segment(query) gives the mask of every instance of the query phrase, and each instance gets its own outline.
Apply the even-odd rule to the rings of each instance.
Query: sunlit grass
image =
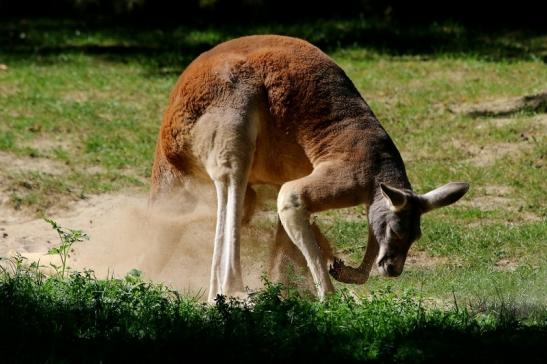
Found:
[[[323,47],[348,74],[396,143],[406,163],[408,173],[415,190],[422,193],[450,181],[462,180],[471,182],[470,192],[455,206],[434,212],[424,218],[424,237],[411,248],[433,257],[444,257],[443,263],[429,267],[410,268],[396,281],[373,276],[367,286],[371,289],[390,287],[397,291],[412,287],[447,302],[454,291],[457,297],[470,300],[475,296],[509,295],[524,302],[527,294],[533,302],[547,302],[541,287],[545,277],[546,246],[545,113],[524,111],[502,117],[477,117],[453,111],[453,107],[496,99],[534,94],[546,89],[547,75],[542,47],[546,37],[520,34],[476,35],[457,25],[436,25],[403,33],[361,20],[352,21],[320,21],[306,24],[224,28],[220,27],[160,29],[85,26],[72,22],[37,21],[25,24],[15,22],[2,24],[0,62],[9,68],[0,72],[0,151],[16,158],[42,159],[66,167],[61,174],[7,167],[0,170],[0,189],[9,197],[11,206],[40,214],[88,195],[131,188],[147,191],[157,131],[169,93],[181,71],[200,52],[223,40],[250,33],[281,33],[304,37]],[[347,211],[333,212],[318,217],[322,227],[338,251],[359,263],[366,240],[366,215],[359,206],[348,216]]]

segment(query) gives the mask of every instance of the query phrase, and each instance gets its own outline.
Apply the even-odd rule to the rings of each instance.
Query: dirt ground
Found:
[[[73,270],[93,269],[98,277],[123,276],[133,269],[141,270],[146,278],[161,282],[180,291],[196,295],[206,292],[208,286],[215,222],[214,202],[206,198],[192,206],[179,203],[177,207],[165,205],[153,210],[147,209],[147,197],[142,194],[107,194],[92,197],[73,204],[66,210],[53,217],[62,227],[81,230],[89,236],[89,240],[75,244],[69,260],[69,265]],[[58,263],[58,257],[47,254],[48,249],[60,243],[57,234],[45,220],[32,218],[4,206],[0,210],[0,256],[9,257],[19,253],[30,261],[39,261],[45,271],[50,273],[49,262]],[[246,285],[251,289],[259,288],[261,284],[260,275],[267,267],[268,247],[260,246],[269,234],[254,234],[255,226],[245,228],[242,244],[242,263]]]

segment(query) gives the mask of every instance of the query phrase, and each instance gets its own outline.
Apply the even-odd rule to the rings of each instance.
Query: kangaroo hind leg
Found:
[[[238,295],[243,293],[243,286],[240,261],[240,233],[244,212],[245,198],[249,172],[255,147],[256,133],[252,118],[238,110],[229,110],[221,113],[212,113],[204,115],[200,120],[200,128],[196,132],[200,132],[200,139],[204,142],[197,147],[207,151],[200,155],[208,173],[214,183],[217,195],[217,220],[211,269],[211,276],[208,299],[212,303],[218,294],[227,295]]]

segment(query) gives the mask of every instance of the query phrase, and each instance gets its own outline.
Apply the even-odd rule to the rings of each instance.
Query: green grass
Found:
[[[318,362],[453,362],[487,360],[491,362],[509,362],[515,360],[538,362],[545,358],[544,342],[547,337],[547,318],[545,310],[523,320],[508,302],[471,311],[464,308],[445,310],[425,308],[415,292],[409,291],[399,296],[385,289],[365,299],[354,299],[343,290],[323,303],[299,297],[295,292],[282,299],[280,286],[267,284],[265,289],[255,293],[247,303],[219,298],[214,306],[201,304],[191,298],[181,296],[165,287],[144,282],[138,276],[130,275],[123,279],[96,280],[90,272],[72,274],[68,279],[46,278],[34,269],[15,262],[15,270],[0,274],[0,321],[5,335],[0,346],[4,346],[3,359],[7,362],[109,362],[118,360],[144,362],[176,362],[192,357],[243,362],[281,362],[303,360]]]
[[[526,305],[546,306],[547,298],[545,283],[547,279],[547,250],[545,246],[545,221],[516,224],[491,223],[472,228],[438,219],[428,218],[422,223],[423,238],[414,244],[412,251],[425,253],[423,265],[407,265],[404,275],[396,279],[388,279],[373,274],[365,286],[351,286],[355,291],[361,294],[380,289],[390,289],[400,293],[409,288],[414,288],[440,305],[452,305],[454,296],[464,305],[471,305],[478,300],[489,300],[501,297]],[[367,222],[347,221],[339,217],[332,225],[322,224],[331,241],[337,241],[336,250],[348,256],[353,265],[358,265],[362,259],[367,233]]]
[[[452,145],[455,139],[469,141],[479,146],[495,144],[501,141],[518,142],[522,132],[533,133],[536,140],[529,143],[527,160],[540,160],[544,154],[542,131],[530,114],[516,115],[510,127],[475,129],[474,125],[484,122],[475,118],[449,113],[447,106],[503,96],[524,95],[540,91],[545,85],[547,73],[543,63],[543,35],[510,33],[498,35],[475,33],[453,24],[412,29],[400,29],[360,19],[352,21],[319,21],[301,25],[268,25],[249,28],[240,27],[153,29],[90,25],[56,21],[7,22],[2,25],[0,60],[10,68],[0,72],[0,149],[21,156],[36,156],[61,161],[71,167],[73,198],[83,189],[87,194],[133,186],[144,187],[149,176],[155,138],[169,92],[184,66],[202,51],[223,40],[249,33],[280,33],[301,36],[325,48],[346,71],[369,102],[398,145],[405,159],[413,183],[423,191],[449,179],[469,179],[477,186],[497,181],[486,170],[465,162],[465,151]],[[507,172],[527,179],[520,182],[534,183],[538,188],[515,190],[532,205],[537,199],[542,175],[529,170],[523,177],[520,169],[516,166]],[[85,170],[99,166],[102,174],[92,182],[87,180]],[[42,212],[51,206],[47,202],[41,203],[38,197],[27,204]],[[44,143],[56,137],[57,144]],[[55,193],[62,200],[67,194]]]
[[[547,90],[546,34],[519,32],[486,33],[452,24],[439,24],[418,28],[407,28],[359,19],[245,27],[187,26],[165,29],[38,20],[24,22],[8,21],[0,24],[0,62],[9,68],[0,72],[0,197],[7,196],[10,206],[40,215],[91,194],[132,189],[147,191],[154,145],[168,95],[182,69],[199,53],[221,41],[244,34],[279,33],[303,37],[322,47],[344,68],[398,146],[415,190],[422,193],[449,181],[462,180],[472,183],[468,194],[454,206],[430,213],[423,218],[423,237],[410,251],[421,253],[430,264],[408,264],[402,276],[394,281],[373,275],[365,287],[350,287],[359,294],[391,291],[398,297],[409,289],[422,298],[429,308],[425,316],[448,322],[460,322],[452,333],[483,332],[483,319],[461,315],[453,306],[474,308],[510,302],[522,317],[544,312],[547,302],[547,244],[545,164],[545,110],[518,110],[502,116],[455,112],[460,105],[533,94]],[[63,311],[75,316],[76,304],[63,301],[61,292],[69,292],[80,278],[85,292],[105,292],[95,302],[85,293],[84,315],[91,315],[89,305],[128,299],[141,288],[162,304],[159,324],[171,324],[164,338],[166,347],[173,348],[167,337],[184,320],[183,312],[189,313],[189,326],[204,343],[217,345],[230,317],[245,317],[244,335],[251,338],[251,318],[266,313],[237,305],[206,308],[186,299],[166,299],[153,287],[119,281],[95,281],[80,277],[69,282],[29,282],[20,297],[39,304],[33,316],[51,304],[52,316],[62,319]],[[366,215],[361,207],[320,214],[319,222],[336,249],[355,263],[360,261],[367,233]],[[298,300],[283,304],[283,315],[297,315],[297,322],[313,322],[306,344],[317,349],[322,341],[310,344],[312,336],[345,335],[340,326],[328,331],[338,309],[358,312],[369,309],[345,302],[339,307]],[[404,351],[412,330],[399,333],[396,318],[387,318],[388,334],[377,338],[378,351],[359,339],[373,337],[365,326],[347,329],[360,338],[347,341],[346,353],[355,351],[364,358],[384,359],[386,347]],[[106,327],[94,332],[89,345],[104,343],[106,330],[119,330],[132,339],[125,343],[132,349],[144,339],[148,345],[156,345],[131,326],[137,323]],[[407,314],[401,331],[419,324],[405,306],[380,297],[369,306]],[[287,353],[297,353],[296,336],[286,339]],[[500,321],[494,318],[483,339],[490,340]],[[133,317],[128,306],[115,314],[116,320]],[[3,286],[17,291],[18,280],[4,278]],[[19,168],[1,161],[12,157],[28,167]],[[30,322],[30,304],[17,316]],[[61,346],[63,329],[61,324],[53,341]],[[85,327],[78,335],[74,327],[68,337],[86,337]],[[231,314],[215,322],[224,308]],[[394,332],[404,338],[399,342],[391,341]],[[367,319],[383,321],[367,311]],[[206,340],[205,328],[214,330]],[[274,330],[290,330],[276,325]]]

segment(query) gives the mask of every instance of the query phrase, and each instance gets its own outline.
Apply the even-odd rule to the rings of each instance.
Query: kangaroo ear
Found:
[[[445,206],[449,205],[457,201],[467,192],[469,188],[469,184],[464,182],[451,182],[433,190],[425,194],[420,196],[420,201],[423,213]]]
[[[402,190],[387,185],[383,183],[380,183],[381,192],[389,207],[394,213],[403,209],[407,203],[407,194]]]

